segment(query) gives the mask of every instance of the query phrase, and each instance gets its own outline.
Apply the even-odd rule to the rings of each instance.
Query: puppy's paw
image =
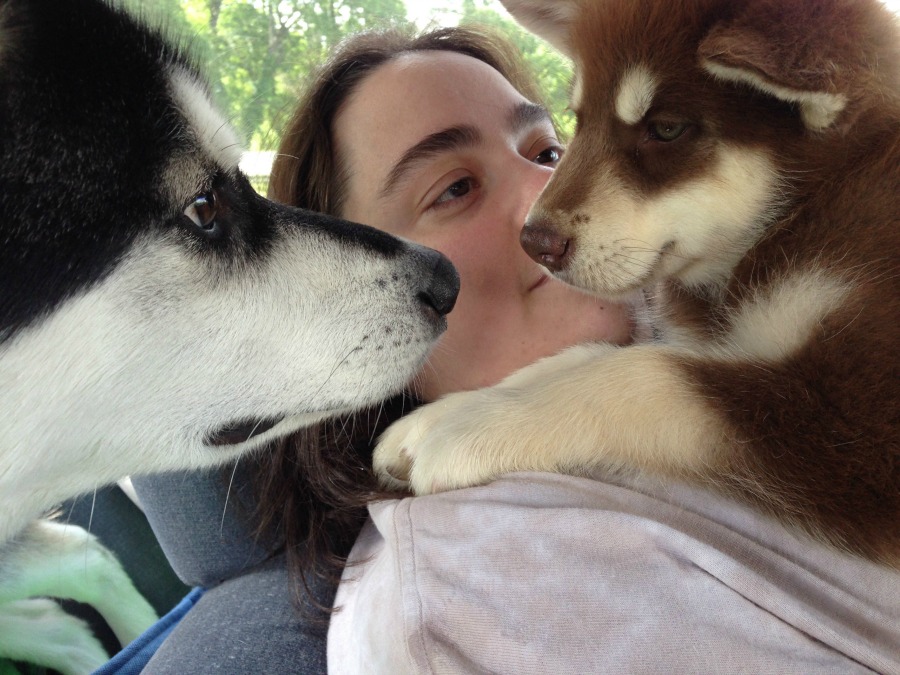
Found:
[[[419,495],[485,483],[496,474],[495,468],[478,460],[480,447],[493,444],[487,419],[488,411],[481,406],[490,390],[451,394],[434,403],[423,406],[390,426],[380,439],[373,456],[373,466],[383,485],[390,489],[410,490]]]
[[[600,344],[574,347],[520,370],[497,385],[479,390],[452,394],[416,410],[387,429],[375,450],[374,467],[385,487],[425,494],[487,483],[500,475],[516,471],[545,471],[580,465],[579,458],[571,458],[571,448],[588,445],[582,456],[591,455],[598,437],[588,431],[595,416],[592,407],[581,405],[586,388],[574,379],[580,377],[603,383],[605,379],[590,377],[590,365],[618,352],[616,347]],[[572,423],[580,414],[586,415],[581,425]]]
[[[416,447],[416,424],[411,422],[419,412],[415,411],[398,420],[389,427],[380,438],[373,455],[373,467],[382,486],[388,490],[403,491],[411,491],[410,475],[413,464],[409,449]]]

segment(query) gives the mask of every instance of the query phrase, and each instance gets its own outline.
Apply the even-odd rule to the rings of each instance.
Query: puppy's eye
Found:
[[[223,230],[217,221],[218,209],[218,199],[215,189],[211,191],[198,195],[188,204],[183,213],[193,230],[207,238],[216,239],[222,236]]]
[[[650,139],[665,142],[671,142],[677,139],[688,129],[689,125],[686,123],[663,121],[658,121],[649,123],[648,132]]]

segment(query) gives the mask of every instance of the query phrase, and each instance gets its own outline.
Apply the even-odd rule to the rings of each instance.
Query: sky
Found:
[[[420,27],[426,26],[432,21],[440,25],[456,24],[456,15],[440,11],[449,8],[459,8],[462,4],[461,0],[404,0],[407,7],[409,17]],[[498,0],[491,0],[489,6],[499,12],[505,14],[505,10]]]

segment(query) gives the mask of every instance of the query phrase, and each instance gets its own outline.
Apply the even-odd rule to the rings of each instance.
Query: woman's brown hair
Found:
[[[380,406],[306,429],[278,444],[259,463],[257,468],[258,518],[260,532],[279,531],[287,553],[288,565],[298,596],[312,574],[335,575],[365,519],[367,502],[381,495],[371,469],[371,454],[375,439],[386,426],[417,404],[411,394],[401,394]],[[529,100],[542,103],[535,81],[512,46],[505,39],[486,29],[471,26],[435,29],[422,33],[398,27],[355,34],[341,43],[311,79],[285,131],[270,175],[269,198],[299,207],[340,216],[347,182],[346,168],[335,150],[333,127],[336,116],[361,81],[381,65],[403,53],[422,51],[449,51],[471,56],[493,67]]]

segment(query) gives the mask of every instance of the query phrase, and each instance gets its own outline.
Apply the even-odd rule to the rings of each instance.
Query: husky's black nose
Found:
[[[426,305],[433,309],[438,315],[443,316],[447,314],[453,309],[459,292],[460,284],[458,273],[452,263],[443,255],[436,251],[429,249],[423,249],[422,254],[425,271],[422,287],[418,294],[418,298]]]

